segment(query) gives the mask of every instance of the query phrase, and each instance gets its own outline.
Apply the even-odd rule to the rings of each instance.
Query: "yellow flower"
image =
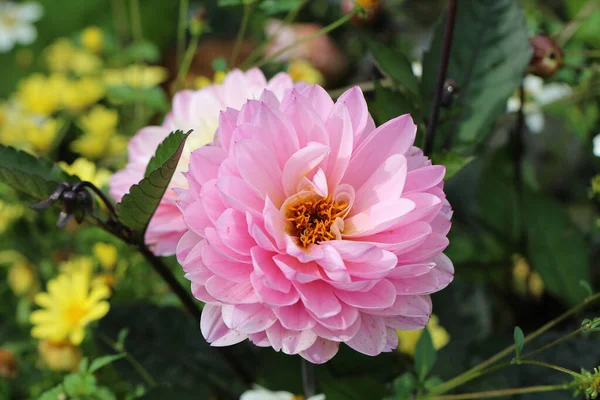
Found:
[[[208,86],[212,84],[212,83],[211,79],[205,76],[199,76],[194,79],[194,83],[193,84],[196,89],[201,89]]]
[[[90,323],[103,317],[109,311],[109,304],[106,300],[110,294],[110,290],[108,286],[100,284],[91,286],[89,272],[84,269],[62,274],[47,283],[47,292],[38,293],[33,300],[43,308],[33,312],[30,317],[30,321],[34,326],[31,333],[34,338],[47,339],[53,342],[70,341],[73,345],[78,345],[83,341],[85,334],[85,327]]]
[[[78,153],[87,158],[94,159],[99,159],[108,153],[109,143],[110,139],[108,136],[104,136],[91,134],[85,134],[80,137],[71,143],[71,148],[74,152]]]
[[[213,78],[213,82],[216,84],[221,84],[225,79],[227,75],[227,73],[223,71],[216,71],[214,74]]]
[[[87,51],[78,50],[73,54],[73,58],[70,66],[72,71],[78,75],[82,76],[85,75],[92,74],[100,70],[102,66],[102,61],[96,55],[91,53]]]
[[[122,69],[107,69],[104,73],[104,82],[108,85],[126,85],[135,88],[151,88],[156,86],[165,81],[168,76],[167,71],[165,68],[157,66],[139,65],[132,65]]]
[[[51,370],[56,371],[73,371],[77,370],[83,354],[79,348],[68,341],[53,342],[49,340],[43,340],[38,345],[38,352],[44,365]]]
[[[127,142],[125,138],[117,135],[118,114],[116,110],[112,110],[98,104],[88,113],[79,119],[79,125],[85,134],[72,143],[71,147],[74,151],[83,155],[88,158],[95,159],[108,155],[118,154],[124,150]]]
[[[16,296],[27,296],[35,294],[39,289],[39,285],[35,271],[29,263],[23,258],[12,265],[8,271],[7,280],[9,286]]]
[[[101,105],[96,105],[85,115],[79,118],[79,127],[86,133],[105,135],[109,136],[116,133],[116,128],[119,120],[118,113],[116,110],[109,109]]]
[[[296,59],[291,61],[288,66],[288,73],[293,81],[300,81],[305,82],[309,84],[314,84],[323,85],[325,80],[321,72],[318,70],[308,61],[300,59]]]
[[[117,260],[117,249],[114,245],[107,243],[97,242],[93,247],[93,253],[100,263],[103,269],[107,270],[111,270],[115,267]]]
[[[81,180],[90,182],[98,187],[102,187],[108,183],[111,174],[108,170],[101,168],[97,169],[94,163],[82,157],[77,159],[70,165],[64,162],[59,162],[60,167],[66,172],[72,175],[78,176]]]
[[[104,97],[105,93],[105,88],[102,82],[98,79],[90,77],[83,77],[82,79],[67,82],[63,88],[63,103],[65,108],[73,112],[79,112],[87,108]]]
[[[12,223],[23,215],[24,211],[24,207],[20,204],[7,203],[0,198],[0,233],[3,233]]]
[[[88,280],[91,279],[92,273],[93,273],[94,265],[92,258],[87,256],[77,256],[72,258],[59,264],[59,269],[62,274],[68,274],[81,273],[85,274],[88,278]]]
[[[516,292],[523,296],[527,295],[528,293],[539,299],[544,294],[544,284],[542,279],[538,272],[532,270],[526,258],[518,254],[512,256],[513,262],[513,287]]]
[[[46,118],[36,123],[33,121],[29,121],[23,133],[26,140],[33,148],[37,152],[43,154],[47,153],[51,149],[60,130],[62,126],[62,121],[50,118]]]
[[[99,53],[103,48],[104,42],[104,38],[102,30],[95,26],[89,26],[82,31],[81,36],[81,44],[89,50],[95,53]]]
[[[48,116],[61,108],[61,90],[63,90],[67,80],[63,75],[53,75],[50,77],[46,77],[40,74],[34,74],[19,83],[16,97],[22,104],[25,109],[32,113]]]
[[[70,65],[76,49],[72,42],[66,38],[59,38],[52,43],[46,50],[46,62],[50,71],[53,72],[65,73],[69,71],[71,67]]]
[[[438,316],[432,315],[430,320],[426,328],[431,336],[434,348],[438,350],[444,347],[449,342],[450,338],[448,333],[439,323]],[[414,357],[416,345],[423,331],[424,330],[404,331],[397,330],[399,340],[398,351]]]
[[[107,273],[102,273],[104,274],[100,274],[93,278],[91,282],[91,286],[94,287],[100,285],[104,285],[109,287],[110,288],[114,288],[115,284],[116,284],[116,280],[113,274]]]

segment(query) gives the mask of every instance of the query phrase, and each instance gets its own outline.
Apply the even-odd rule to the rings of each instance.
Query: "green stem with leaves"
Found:
[[[568,384],[564,384],[560,385],[553,385],[535,386],[519,388],[505,389],[487,391],[481,392],[467,393],[452,395],[446,395],[430,397],[431,400],[465,400],[472,399],[493,398],[502,397],[520,394],[547,392],[571,389]]]
[[[179,69],[176,82],[176,87],[178,91],[183,88],[185,78],[191,65],[193,59],[197,48],[200,36],[200,32],[193,32],[191,40]]]
[[[328,33],[343,25],[356,15],[355,11],[340,18],[334,22],[327,26],[314,33],[303,38],[281,49],[270,56],[265,58],[254,65],[255,67],[259,67],[264,65],[275,60],[282,55],[301,44],[309,41],[315,38]]]
[[[229,61],[229,67],[232,68],[234,67],[238,57],[245,35],[248,25],[251,14],[254,6],[254,2],[250,3],[245,3],[243,9],[243,15],[241,25],[237,35],[236,42]]]

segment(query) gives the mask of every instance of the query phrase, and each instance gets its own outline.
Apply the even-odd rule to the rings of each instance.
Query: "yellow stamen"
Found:
[[[304,247],[324,241],[332,240],[336,238],[335,234],[331,231],[331,227],[337,218],[341,216],[348,206],[345,201],[335,202],[331,197],[323,198],[318,198],[311,197],[301,199],[288,206],[286,212],[286,218],[293,224],[293,230],[292,234],[298,237],[301,245]]]

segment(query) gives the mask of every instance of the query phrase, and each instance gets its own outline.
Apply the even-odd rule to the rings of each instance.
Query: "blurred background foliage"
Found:
[[[517,324],[527,334],[579,302],[599,287],[600,144],[593,139],[600,133],[600,3],[594,0],[461,0],[448,72],[455,95],[449,96],[441,113],[434,144],[433,160],[447,166],[446,190],[455,213],[447,253],[456,266],[455,283],[433,296],[434,311],[449,340],[438,352],[432,375],[446,381],[513,342],[513,329]],[[52,362],[29,333],[33,294],[59,273],[65,262],[83,259],[112,287],[111,310],[80,348],[90,360],[113,352],[127,355],[95,373],[98,383],[111,393],[86,398],[235,398],[245,387],[221,356],[204,342],[195,323],[179,308],[178,300],[150,269],[139,254],[97,228],[70,223],[65,230],[54,230],[58,211],[37,213],[26,208],[32,200],[3,185],[0,194],[0,345],[18,360],[18,378],[0,380],[0,398],[35,398],[64,381],[62,372],[52,371]],[[161,121],[172,93],[178,64],[176,60],[178,1],[139,0],[143,42],[130,31],[133,2],[115,0],[40,0],[45,15],[37,22],[38,40],[0,55],[0,99],[11,99],[21,80],[49,69],[44,59],[48,46],[63,36],[77,42],[83,29],[94,25],[103,31],[107,48],[103,56],[107,67],[120,68],[138,64],[163,66],[167,76],[142,89],[126,84],[106,85],[107,96],[91,102],[119,113],[111,140],[123,142],[143,126]],[[330,53],[305,56],[334,95],[347,86],[361,82],[378,125],[399,114],[410,113],[418,124],[421,143],[430,114],[442,46],[446,0],[387,0],[372,21],[346,24],[329,35],[335,45]],[[404,374],[413,369],[414,345],[411,350],[368,358],[344,347],[330,363],[316,368],[318,387],[330,400],[378,398],[404,399],[415,383]],[[218,80],[216,72],[227,68],[242,14],[239,2],[191,1],[191,14],[201,12],[211,30],[202,36],[185,80],[186,87],[195,87],[199,79]],[[116,171],[126,161],[125,145],[94,157],[71,144],[90,135],[80,118],[89,115],[91,104],[79,111],[60,110],[50,116],[64,124],[55,144],[36,154],[67,163],[66,171],[88,180]],[[241,366],[253,380],[270,389],[302,393],[299,359],[241,343],[233,349]],[[571,369],[592,368],[600,364],[597,335],[581,335],[543,353],[542,359]],[[465,391],[563,382],[564,376],[531,366],[513,366],[464,387]],[[304,1],[264,2],[255,9],[238,59],[245,60],[265,38],[269,18],[283,18],[286,11]],[[552,36],[563,53],[564,65],[543,78],[525,74],[533,54],[529,39],[536,35]],[[343,15],[338,0],[308,0],[295,21],[324,27]],[[538,347],[578,328],[583,318],[595,316],[592,309],[558,325],[537,340]],[[75,371],[82,355],[61,353],[59,358]],[[286,60],[264,65],[267,74],[291,69]],[[82,390],[93,394],[96,388],[81,370],[75,379],[87,382]],[[572,399],[571,391],[544,394],[544,399]],[[175,259],[168,259],[169,265],[187,287]],[[83,157],[94,159],[90,165],[67,168]],[[105,125],[111,116],[97,117]],[[522,108],[518,90],[523,84]],[[87,150],[95,142],[83,142]],[[106,190],[106,178],[98,184]],[[522,398],[542,398],[534,394]]]

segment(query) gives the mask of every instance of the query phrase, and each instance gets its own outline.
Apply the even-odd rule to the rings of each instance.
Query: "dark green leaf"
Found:
[[[226,60],[222,57],[220,57],[218,58],[213,60],[211,64],[214,71],[220,71],[225,72],[227,69],[227,64]]]
[[[158,47],[153,43],[148,41],[144,41],[140,43],[135,43],[130,46],[123,52],[123,56],[127,58],[125,59],[130,62],[137,62],[144,61],[152,63],[159,61],[160,57],[160,51]]]
[[[171,146],[159,148],[155,157],[165,162],[158,168],[153,171],[145,178],[137,184],[133,185],[117,206],[119,216],[122,223],[135,230],[142,238],[148,224],[168,186],[175,171],[184,147],[186,139],[191,131],[185,134],[181,131],[176,131],[169,136],[165,140],[173,140],[169,137],[175,135],[179,139],[179,144],[174,150]]]
[[[154,171],[159,168],[166,163],[171,156],[175,153],[185,138],[183,136],[191,134],[191,130],[185,134],[181,131],[177,131],[171,134],[164,139],[159,145],[155,152],[154,156],[150,160],[146,168],[145,177],[147,177]]]
[[[390,397],[386,398],[386,400],[406,400],[410,399],[411,395],[416,389],[418,385],[418,382],[415,376],[411,373],[408,372],[395,379],[393,386],[394,394]]]
[[[73,397],[91,394],[95,392],[96,386],[96,378],[92,375],[69,374],[64,378],[63,385],[66,393]]]
[[[434,164],[440,164],[446,166],[446,173],[444,178],[446,181],[452,178],[456,174],[464,167],[474,159],[474,157],[466,157],[453,152],[444,152],[442,153],[436,153],[432,155],[432,160]]]
[[[179,386],[160,386],[152,389],[145,393],[139,400],[163,400],[167,399],[188,400],[210,399],[212,397],[212,393],[208,387],[197,385],[192,389]]]
[[[77,181],[77,179],[67,174],[59,167],[46,160],[37,158],[29,154],[11,147],[0,145],[0,182],[7,184],[15,189],[36,199],[40,200],[47,197],[56,187],[60,182],[67,181]]]
[[[217,4],[219,5],[217,6],[238,6],[243,4],[244,2],[244,0],[218,0]]]
[[[375,102],[373,112],[376,119],[379,124],[382,124],[394,118],[404,114],[415,114],[415,108],[410,100],[405,94],[401,93],[397,90],[390,88],[383,87],[377,80],[375,83]]]
[[[574,304],[586,297],[586,290],[578,283],[582,280],[588,281],[590,277],[589,262],[589,248],[584,236],[570,222],[561,205],[551,198],[527,190],[524,194],[524,209],[523,214],[527,231],[527,243],[528,259],[531,263],[533,268],[540,274],[548,291],[569,303]]]
[[[93,373],[99,369],[115,361],[125,357],[125,354],[118,354],[114,355],[109,355],[97,358],[92,362],[90,367],[89,369],[89,373]]]
[[[301,3],[301,0],[263,0],[260,5],[260,8],[266,13],[270,15],[279,13],[283,13],[292,11],[299,7]]]
[[[327,400],[354,400],[377,399],[383,398],[386,394],[384,386],[373,378],[347,378],[331,380],[323,384],[325,396]]]
[[[516,358],[517,363],[519,363],[519,359],[524,345],[524,340],[525,340],[523,332],[520,327],[516,326],[514,329],[514,333],[513,334],[515,346]]]
[[[111,101],[116,104],[134,104],[138,102],[158,111],[164,111],[168,109],[168,105],[165,94],[163,89],[159,87],[147,88],[136,88],[125,85],[115,85],[107,87],[108,96]]]
[[[580,286],[584,288],[587,293],[588,296],[592,296],[593,294],[594,293],[592,288],[588,281],[584,280],[580,280],[579,283]]]
[[[370,41],[369,46],[380,69],[391,78],[411,92],[413,94],[417,96],[419,95],[419,86],[418,81],[412,70],[411,62],[403,53],[396,51],[376,42]]]
[[[416,345],[415,352],[415,368],[419,381],[423,382],[435,364],[437,356],[432,339],[429,333],[428,329],[424,329]]]
[[[531,57],[528,39],[529,34],[520,2],[512,0],[464,0],[458,7],[447,77],[456,80],[460,91],[451,108],[440,115],[440,121],[451,115],[445,122],[438,124],[436,144],[442,145],[446,136],[452,135],[454,150],[460,152],[470,152],[487,137],[497,116],[504,112],[507,99],[519,86]],[[423,61],[423,76],[421,88],[421,96],[424,102],[423,112],[425,116],[429,113],[434,94],[441,55],[445,24],[445,15],[437,26],[429,51],[425,53]]]

